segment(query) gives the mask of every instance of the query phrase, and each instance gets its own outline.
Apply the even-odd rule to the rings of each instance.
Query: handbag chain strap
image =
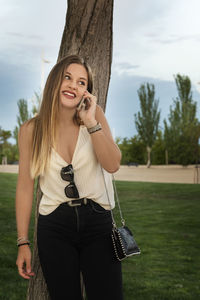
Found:
[[[116,198],[120,214],[120,215],[122,226],[125,226],[125,219],[123,218],[122,211],[120,205],[117,189],[116,187],[114,175],[112,173],[112,180],[114,191],[114,197]],[[104,174],[102,167],[101,168],[103,176],[104,182],[105,187],[108,200],[110,207],[111,208],[111,203],[109,196],[107,187]],[[111,214],[113,226],[116,227],[117,227],[116,222],[115,222],[113,213],[112,208],[111,210]]]

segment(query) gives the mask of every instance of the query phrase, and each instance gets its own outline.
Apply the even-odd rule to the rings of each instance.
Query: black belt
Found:
[[[77,206],[81,206],[82,204],[87,205],[88,202],[89,204],[90,199],[86,198],[80,198],[82,199],[70,200],[72,201],[67,201],[67,204],[72,207]]]

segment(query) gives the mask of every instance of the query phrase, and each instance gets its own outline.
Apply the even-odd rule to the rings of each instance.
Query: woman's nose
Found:
[[[69,87],[73,89],[76,89],[77,87],[76,82],[74,81],[70,81],[69,83]]]

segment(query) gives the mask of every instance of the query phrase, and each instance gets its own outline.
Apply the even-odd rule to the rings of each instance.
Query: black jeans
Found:
[[[80,269],[82,273],[88,300],[122,300],[122,280],[121,263],[115,259],[111,239],[112,220],[110,211],[106,210],[92,200],[87,205],[83,204],[81,206],[71,207],[66,203],[61,204],[51,213],[47,215],[43,215],[39,214],[37,236],[39,257],[42,269],[50,295],[52,300],[81,300],[80,277]]]

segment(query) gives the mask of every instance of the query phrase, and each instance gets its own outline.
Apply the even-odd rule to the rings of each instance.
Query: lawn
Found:
[[[126,182],[118,181],[117,185],[121,205],[127,225],[131,228],[142,251],[141,255],[129,258],[123,262],[124,300],[149,300],[153,299],[158,300],[179,300],[200,299],[200,219],[199,215],[200,209],[200,185],[182,184],[144,183]],[[27,281],[19,277],[17,271],[15,264],[17,254],[15,216],[14,208],[15,190],[17,175],[0,173],[0,233],[1,237],[0,250],[0,299],[5,300],[25,300],[26,294]],[[33,232],[33,220],[30,227],[30,236]]]

